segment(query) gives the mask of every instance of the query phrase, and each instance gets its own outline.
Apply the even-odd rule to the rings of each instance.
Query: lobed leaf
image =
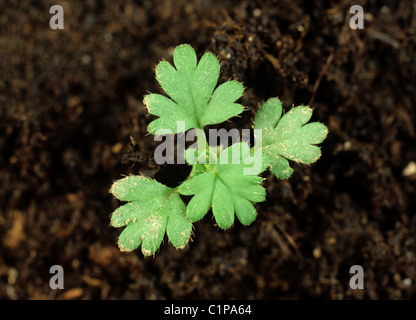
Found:
[[[262,152],[267,159],[269,169],[277,178],[282,179],[289,178],[293,171],[289,164],[288,159],[299,163],[310,164],[318,160],[321,154],[320,148],[316,144],[322,143],[328,133],[327,127],[321,123],[316,122],[308,123],[312,115],[312,109],[305,106],[300,106],[293,108],[287,113],[282,116],[282,105],[279,99],[275,98],[271,98],[264,103],[260,108],[254,120],[254,129],[262,129]]]
[[[194,222],[203,218],[211,208],[217,224],[220,228],[225,229],[229,228],[234,222],[234,214],[236,214],[238,219],[243,225],[247,225],[254,221],[256,215],[256,211],[253,205],[254,203],[264,201],[265,197],[265,190],[261,185],[263,179],[256,175],[262,171],[262,165],[258,163],[258,169],[254,170],[249,174],[245,174],[247,168],[251,165],[246,161],[248,156],[252,156],[249,147],[246,143],[242,142],[233,145],[224,150],[220,155],[215,166],[211,169],[212,171],[202,173],[184,182],[178,187],[178,191],[184,195],[193,195],[186,209],[186,216],[190,221]]]
[[[242,112],[244,107],[234,102],[243,94],[244,88],[242,84],[236,81],[228,81],[215,89],[220,71],[220,66],[218,60],[213,54],[208,52],[203,55],[198,64],[195,51],[190,45],[184,44],[175,48],[173,58],[175,67],[166,61],[161,61],[156,67],[155,73],[157,80],[170,99],[162,95],[154,94],[145,95],[144,102],[150,114],[160,117],[148,125],[148,132],[152,134],[180,133],[192,128],[202,128],[206,125],[221,123]],[[176,121],[184,121],[186,126],[177,128]]]
[[[190,237],[192,230],[192,224],[185,217],[185,212],[186,208],[178,193],[152,179],[141,176],[129,176],[115,182],[109,191],[118,199],[129,202],[118,208],[111,214],[111,225],[114,227],[126,227],[121,233],[118,240],[118,245],[121,251],[133,251],[141,245],[141,251],[146,256],[155,254],[163,239],[166,231],[169,240],[175,247],[182,248],[186,245]]]

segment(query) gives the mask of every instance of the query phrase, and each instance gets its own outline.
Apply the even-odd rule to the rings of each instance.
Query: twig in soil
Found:
[[[334,49],[331,49],[331,52],[327,59],[327,60],[318,77],[314,85],[312,95],[310,100],[308,104],[308,106],[311,106],[313,103],[315,99],[315,97],[321,81],[323,77],[326,73],[334,57]]]
[[[298,255],[301,259],[302,255],[299,250],[296,244],[296,243],[291,235],[287,233],[287,231],[276,222],[273,222],[273,223],[279,230],[279,231],[283,233],[283,234],[287,239],[291,245],[294,249],[297,255]]]

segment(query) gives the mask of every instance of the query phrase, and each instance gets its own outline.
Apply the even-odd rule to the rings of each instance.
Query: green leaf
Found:
[[[244,88],[242,84],[237,81],[229,81],[222,84],[214,91],[219,77],[220,67],[218,60],[214,55],[208,52],[203,55],[198,64],[195,51],[190,45],[184,44],[175,48],[173,58],[175,68],[168,61],[161,61],[156,67],[155,73],[157,80],[170,99],[160,94],[150,94],[145,96],[144,102],[150,114],[160,117],[151,122],[148,127],[149,133],[154,134],[180,133],[192,128],[202,128],[206,125],[221,123],[242,112],[244,107],[234,102],[243,94]],[[185,121],[184,126],[178,128],[177,121]]]
[[[212,210],[217,224],[220,228],[225,229],[230,228],[234,222],[234,213],[233,200],[234,196],[229,188],[224,183],[219,177],[215,182],[215,185],[212,202]]]
[[[166,210],[165,214],[168,215],[166,231],[169,240],[173,246],[179,249],[183,249],[189,241],[191,235],[192,229],[192,225],[189,220],[186,219],[185,215],[186,207],[180,197],[178,193],[174,192],[171,199],[172,203],[166,206]]]
[[[253,205],[257,202],[265,201],[265,190],[261,185],[263,179],[257,175],[263,170],[261,163],[254,163],[261,158],[255,157],[246,143],[242,142],[230,146],[221,153],[217,160],[217,163],[209,167],[211,171],[201,173],[183,183],[178,187],[178,191],[184,195],[194,195],[187,207],[186,212],[186,216],[190,221],[194,222],[202,219],[211,208],[217,224],[220,228],[225,229],[231,227],[234,222],[234,212],[242,225],[247,225],[253,222],[256,217],[256,211]],[[254,161],[251,164],[249,160]]]
[[[129,176],[115,182],[109,191],[120,200],[129,202],[120,207],[113,212],[111,216],[111,225],[114,227],[125,227],[118,240],[118,245],[121,251],[133,251],[141,245],[141,251],[146,256],[155,254],[163,239],[166,231],[169,241],[177,248],[183,248],[187,243],[190,237],[192,230],[192,224],[185,217],[185,212],[186,208],[178,193],[171,189],[149,178],[141,176]]]
[[[216,176],[214,172],[206,172],[200,174],[180,185],[178,190],[181,194],[186,195],[195,195],[188,204],[186,211],[186,218],[192,222],[199,221],[209,210],[211,208],[213,193],[215,185]]]
[[[312,109],[306,106],[301,106],[295,107],[282,116],[282,105],[279,99],[275,98],[271,98],[264,103],[260,108],[254,120],[254,129],[262,129],[262,146],[261,150],[268,162],[270,171],[279,179],[286,179],[293,173],[293,169],[289,165],[288,159],[299,163],[310,164],[318,160],[321,154],[320,148],[315,145],[323,142],[327,135],[328,131],[327,127],[321,123],[316,122],[308,123],[312,115]]]
[[[246,199],[242,197],[235,197],[234,202],[234,208],[237,216],[240,222],[244,225],[248,225],[252,223],[255,219],[257,215],[256,209],[254,207],[251,202]]]
[[[264,102],[263,104],[257,112],[254,121],[254,128],[260,128],[264,130],[269,130],[274,128],[281,117],[282,111],[282,104],[280,100],[276,98],[271,98]]]
[[[233,102],[237,100],[242,96],[244,89],[243,85],[237,81],[233,80],[222,84],[215,90],[206,108],[206,110],[202,117],[200,122],[204,125],[208,125],[221,123],[236,115],[240,114],[244,108],[239,104]]]
[[[111,187],[110,192],[118,199],[122,201],[141,201],[145,200],[154,199],[154,194],[161,194],[164,196],[170,194],[170,190],[163,185],[154,181],[154,180],[144,176],[132,175],[119,180],[115,181]]]
[[[276,157],[271,157],[270,163],[270,167],[269,168],[272,173],[273,174],[280,179],[286,179],[290,177],[294,171],[290,166],[288,160],[281,156],[274,156]]]

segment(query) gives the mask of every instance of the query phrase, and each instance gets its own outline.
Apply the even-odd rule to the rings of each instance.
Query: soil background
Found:
[[[313,1],[309,0],[273,1],[130,1],[22,1],[0,1],[0,75],[0,299],[416,299],[416,139],[415,132],[416,116],[414,87],[416,82],[416,7],[413,1]],[[296,171],[288,181],[280,181],[268,174],[264,174],[268,200],[257,205],[258,219],[247,228],[237,222],[227,231],[219,230],[210,214],[194,225],[194,235],[187,248],[178,251],[165,240],[156,256],[144,258],[139,251],[126,254],[119,251],[116,242],[121,230],[109,226],[110,213],[120,205],[108,192],[112,182],[127,174],[146,172],[168,185],[175,185],[190,172],[186,165],[154,167],[151,156],[157,144],[145,131],[151,119],[142,103],[143,94],[162,91],[154,78],[154,67],[161,59],[172,60],[173,47],[187,42],[195,48],[199,57],[208,50],[216,54],[222,63],[220,82],[233,78],[243,82],[247,89],[240,102],[248,108],[241,117],[232,119],[225,127],[250,128],[259,103],[274,95],[282,98],[286,112],[294,105],[309,104],[314,108],[313,120],[325,123],[331,131],[322,146],[322,159],[310,166],[292,164]],[[350,7],[356,4],[362,5],[365,13],[364,30],[349,28]],[[65,290],[50,290],[51,265],[61,265],[65,272]],[[50,7],[56,3],[64,8],[64,30],[50,30]],[[351,265],[361,265],[364,270],[364,290],[352,290],[349,285]],[[130,135],[138,143],[132,146]]]

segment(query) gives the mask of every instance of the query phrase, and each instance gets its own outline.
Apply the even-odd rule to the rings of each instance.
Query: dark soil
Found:
[[[1,48],[0,73],[0,299],[226,299],[230,298],[253,299],[416,299],[416,174],[412,166],[416,160],[416,101],[414,91],[416,80],[416,8],[411,1],[242,1],[225,0],[220,2],[177,0],[104,2],[94,0],[46,2],[39,4],[27,0],[11,3],[0,1]],[[159,181],[174,185],[187,174],[187,166],[164,166],[156,169],[148,158],[158,144],[145,131],[151,119],[141,101],[146,92],[162,92],[154,78],[154,67],[161,58],[171,61],[173,48],[182,43],[190,43],[200,56],[207,50],[214,52],[222,62],[221,82],[233,77],[243,82],[247,89],[241,103],[250,109],[225,127],[249,128],[258,103],[272,96],[280,96],[287,111],[292,105],[309,104],[315,109],[313,119],[325,123],[331,132],[322,146],[323,157],[313,166],[295,165],[295,174],[285,182],[266,174],[267,201],[258,205],[258,219],[246,228],[237,222],[230,230],[222,231],[215,226],[210,214],[195,226],[193,241],[183,250],[178,252],[166,239],[155,257],[144,258],[139,251],[127,254],[120,253],[115,242],[121,230],[109,227],[109,215],[120,204],[107,192],[113,181],[128,173],[152,172]],[[349,29],[350,6],[362,3],[365,13],[365,27],[362,31]],[[49,8],[54,4],[62,4],[65,14],[65,30],[51,30]],[[56,263],[65,269],[65,290],[51,290],[49,268]],[[349,268],[357,264],[364,268],[365,290],[351,290]],[[131,144],[130,135],[138,142],[134,148]],[[135,163],[133,151],[141,158]]]

